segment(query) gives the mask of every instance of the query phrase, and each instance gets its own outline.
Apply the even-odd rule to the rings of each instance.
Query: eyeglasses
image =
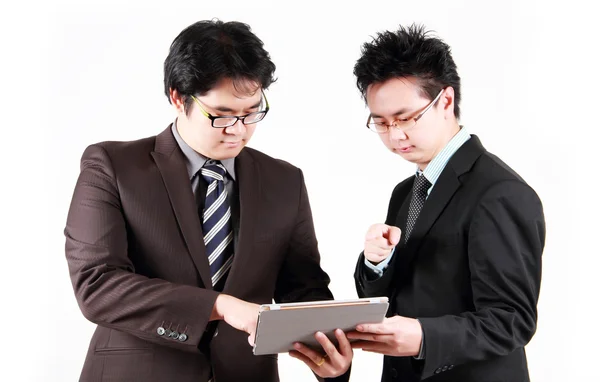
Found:
[[[236,124],[238,120],[241,120],[244,125],[253,124],[263,120],[269,110],[269,104],[265,94],[261,89],[262,95],[266,105],[264,110],[256,112],[251,113],[244,116],[214,116],[204,110],[201,103],[195,96],[191,96],[197,103],[203,115],[210,119],[212,127],[217,128],[224,128],[232,126]]]
[[[413,128],[417,123],[420,118],[436,103],[443,93],[444,89],[442,89],[433,101],[427,105],[423,111],[416,116],[411,118],[398,118],[391,122],[391,125],[384,122],[371,122],[372,117],[373,116],[369,115],[366,125],[371,131],[381,134],[387,132],[392,126],[405,132]]]

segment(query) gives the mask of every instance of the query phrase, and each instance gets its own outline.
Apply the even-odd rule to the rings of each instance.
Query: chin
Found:
[[[422,159],[422,157],[416,153],[413,152],[407,153],[394,152],[398,155],[405,160],[414,164],[415,164],[419,163]]]
[[[242,147],[227,149],[229,148],[222,148],[213,152],[214,157],[211,159],[222,160],[237,157],[242,150],[244,146],[240,146]]]

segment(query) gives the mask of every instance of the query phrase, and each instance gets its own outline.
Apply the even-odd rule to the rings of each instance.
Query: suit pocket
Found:
[[[141,354],[150,354],[154,351],[150,348],[104,348],[102,349],[96,349],[95,352],[98,355],[106,355]]]
[[[275,240],[277,235],[270,231],[262,231],[264,232],[259,232],[256,236],[255,241],[258,242],[271,242]]]
[[[102,369],[101,374],[102,376],[101,381],[119,381],[142,382],[151,380],[154,358],[153,350],[149,348],[105,348],[95,350],[95,357],[101,361]]]
[[[114,329],[110,329],[109,338],[102,346],[95,347],[97,352],[128,351],[137,351],[146,350],[151,351],[153,345],[149,342],[127,333]]]

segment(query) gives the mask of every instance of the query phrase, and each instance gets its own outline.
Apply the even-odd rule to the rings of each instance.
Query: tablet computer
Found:
[[[253,352],[257,355],[284,353],[294,349],[293,344],[299,342],[316,349],[322,348],[314,336],[316,332],[321,331],[337,346],[337,340],[333,331],[339,328],[345,332],[354,331],[357,325],[367,323],[379,323],[383,321],[389,305],[387,297],[377,297],[347,300],[334,300],[279,304],[265,304],[260,306]]]

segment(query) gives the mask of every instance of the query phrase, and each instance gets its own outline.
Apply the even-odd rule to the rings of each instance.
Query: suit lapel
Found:
[[[209,264],[207,259],[197,207],[186,166],[184,156],[177,144],[169,126],[165,131],[156,137],[155,151],[151,153],[160,172],[178,223],[192,259],[206,289],[212,289]]]
[[[425,203],[416,221],[406,246],[410,257],[417,251],[420,245],[427,234],[455,193],[461,185],[456,175],[451,167],[447,166],[441,174]]]
[[[260,174],[253,158],[247,149],[243,149],[236,158],[235,166],[239,197],[239,209],[240,213],[239,228],[239,238],[235,249],[234,260],[224,288],[224,293],[230,294],[235,296],[240,295],[245,285],[243,281],[246,268],[251,265],[250,261],[252,260],[256,221],[260,211],[259,200],[261,190],[260,185]]]

